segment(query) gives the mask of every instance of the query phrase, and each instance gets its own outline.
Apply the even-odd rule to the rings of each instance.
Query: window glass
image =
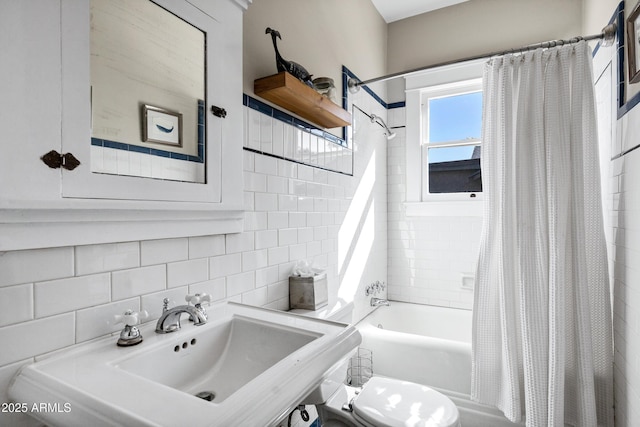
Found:
[[[429,199],[431,194],[478,193],[482,191],[480,156],[481,154],[482,92],[467,89],[453,89],[445,93],[441,91],[430,96],[426,91],[423,105],[426,128],[422,131],[425,136],[423,143],[423,199]]]
[[[465,146],[461,147],[450,147],[428,148],[429,193],[450,193],[473,192],[481,192],[482,188],[480,158],[480,146]]]
[[[435,98],[430,98],[428,107],[429,115],[428,119],[429,125],[428,139],[429,143],[436,143],[448,141],[460,141],[471,138],[480,139],[482,115],[482,92],[473,92],[464,94]]]

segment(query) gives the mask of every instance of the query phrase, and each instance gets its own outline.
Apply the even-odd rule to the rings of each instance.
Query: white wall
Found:
[[[616,415],[616,427],[630,427],[640,425],[640,249],[640,150],[636,150],[611,163],[611,172],[610,181],[613,194],[613,203],[610,207],[612,216],[614,241],[610,246],[614,263],[614,322],[615,362],[614,371]],[[636,107],[627,114],[634,114],[634,120],[640,120],[640,109]],[[640,139],[640,132],[635,132],[634,139]]]
[[[285,59],[294,61],[304,66],[315,77],[332,77],[341,94],[341,66],[345,65],[362,79],[386,73],[387,56],[386,51],[387,25],[369,0],[333,0],[311,1],[287,0],[254,0],[244,16],[244,93],[253,94],[253,80],[277,73],[275,56],[270,35],[265,34],[265,28],[270,27],[279,31],[282,37],[278,42],[280,53]],[[375,92],[385,100],[384,87],[378,87]]]
[[[582,28],[585,33],[592,34],[598,33],[603,27],[607,25],[610,18],[614,11],[617,7],[621,0],[584,0],[582,23]],[[627,8],[630,10],[633,6],[633,0],[626,2],[628,3]]]
[[[595,62],[596,79],[608,60],[606,56],[614,59],[611,69],[604,69],[602,81],[606,81],[607,74],[611,74],[608,83],[597,85],[599,99],[598,108],[601,155],[605,158],[601,159],[604,196],[605,222],[609,256],[610,273],[613,299],[615,418],[615,424],[619,427],[628,427],[640,425],[640,289],[638,285],[640,258],[640,240],[638,232],[640,225],[640,150],[632,151],[620,157],[620,153],[637,145],[640,138],[640,109],[636,106],[617,120],[617,77],[615,48],[608,48],[597,54]],[[618,1],[605,1],[585,0],[584,31],[590,33],[598,32],[609,20],[618,6]],[[639,89],[627,84],[625,100],[629,100]],[[635,2],[627,2],[624,16],[628,16]],[[612,99],[614,106],[610,115],[606,101],[607,96]],[[608,85],[609,93],[605,93]],[[625,76],[627,71],[625,63]]]

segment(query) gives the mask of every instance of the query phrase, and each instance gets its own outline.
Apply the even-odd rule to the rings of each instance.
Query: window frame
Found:
[[[405,196],[404,211],[407,216],[482,216],[483,205],[481,193],[475,193],[481,197],[470,198],[467,193],[460,193],[467,197],[451,197],[454,193],[433,194],[428,200],[422,200],[422,146],[421,142],[422,122],[424,118],[421,111],[422,93],[426,88],[443,87],[447,85],[458,85],[462,82],[477,79],[481,82],[485,60],[481,59],[434,68],[418,73],[411,74],[405,77],[406,110],[405,177]]]
[[[433,193],[429,192],[429,173],[428,152],[430,148],[439,148],[469,146],[478,146],[482,147],[482,142],[481,138],[448,141],[435,143],[429,143],[429,99],[442,98],[473,93],[482,92],[482,78],[475,78],[446,84],[431,86],[423,88],[420,92],[421,106],[420,104],[421,124],[420,132],[421,164],[421,199],[423,202],[432,201],[447,201],[466,200],[473,201],[482,200],[482,191],[476,192],[465,192]]]

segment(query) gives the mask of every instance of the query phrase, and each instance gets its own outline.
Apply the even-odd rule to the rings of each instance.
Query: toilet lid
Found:
[[[359,418],[368,423],[379,426],[398,427],[449,427],[458,425],[459,414],[456,406],[451,400],[442,394],[424,385],[383,377],[373,377],[366,383],[361,392],[353,402],[353,413]]]

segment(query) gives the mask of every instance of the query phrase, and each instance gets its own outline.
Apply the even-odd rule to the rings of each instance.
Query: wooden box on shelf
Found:
[[[351,114],[334,103],[329,99],[303,83],[287,72],[281,72],[274,75],[254,80],[254,93],[259,96],[323,128],[345,127],[351,124]]]

